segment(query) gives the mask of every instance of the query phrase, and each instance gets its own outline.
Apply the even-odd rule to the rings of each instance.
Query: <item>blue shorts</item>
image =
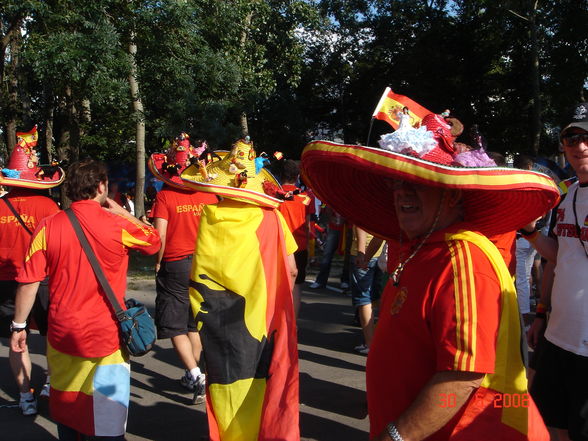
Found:
[[[353,306],[361,306],[370,304],[380,299],[381,291],[381,278],[383,277],[383,273],[379,268],[377,264],[377,258],[373,258],[369,261],[367,269],[357,268],[355,265],[355,257],[352,257],[351,266],[352,270],[351,279],[351,286],[352,302]]]

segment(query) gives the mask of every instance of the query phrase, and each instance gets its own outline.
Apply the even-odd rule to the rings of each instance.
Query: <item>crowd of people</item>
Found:
[[[36,160],[37,130],[20,134],[0,182],[9,189],[0,206],[0,337],[8,338],[10,364],[20,395],[19,407],[24,415],[36,414],[36,398],[30,386],[31,366],[26,337],[32,327],[47,337],[48,378],[41,392],[49,397],[50,412],[62,440],[97,439],[124,440],[130,394],[130,358],[121,345],[117,320],[68,217],[76,216],[119,302],[124,305],[129,249],[154,256],[156,280],[155,323],[158,339],[170,339],[185,373],[179,383],[193,393],[193,403],[206,402],[210,440],[299,440],[299,380],[296,324],[312,246],[316,194],[326,206],[321,219],[328,219],[318,274],[310,289],[325,289],[336,250],[347,256],[340,287],[350,292],[364,339],[354,350],[367,356],[366,377],[370,440],[588,440],[588,305],[581,262],[588,257],[588,102],[577,105],[560,135],[561,146],[577,180],[559,186],[547,175],[533,171],[533,159],[520,155],[512,168],[500,163],[500,156],[457,141],[464,127],[448,113],[427,115],[415,127],[408,124],[381,139],[380,149],[313,140],[303,151],[301,161],[281,160],[279,181],[268,170],[269,156],[257,153],[248,138],[237,141],[228,152],[213,153],[204,145],[193,146],[188,135],[182,132],[166,152],[151,155],[148,168],[165,186],[155,196],[149,220],[139,220],[116,199],[117,190],[109,184],[106,165],[90,159],[71,164],[66,173],[58,167],[44,168]],[[42,192],[63,184],[72,206],[63,211]],[[527,361],[528,347],[533,349],[533,358]],[[534,286],[541,298],[534,300]]]

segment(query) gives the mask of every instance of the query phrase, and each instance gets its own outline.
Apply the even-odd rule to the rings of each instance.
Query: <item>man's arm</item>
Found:
[[[19,284],[16,294],[15,303],[15,312],[13,321],[16,323],[25,323],[32,309],[40,282],[32,282],[34,283]],[[24,352],[26,348],[26,344],[27,332],[13,332],[11,338],[10,343],[11,349],[15,352]]]
[[[545,236],[535,229],[537,220],[525,226],[522,230],[523,234],[523,238],[527,239],[542,257],[551,262],[555,262],[557,257],[558,243],[553,237]]]
[[[142,224],[144,226],[151,226],[137,218],[131,214],[124,208],[112,199],[108,198],[107,197],[106,204],[102,207],[107,211],[113,214],[119,215],[128,219],[134,222]]]
[[[160,236],[161,243],[161,247],[157,254],[155,266],[155,270],[156,274],[159,270],[165,249],[167,228],[169,220],[157,217],[154,220],[154,227],[158,232]]]
[[[457,371],[444,371],[436,373],[424,387],[409,408],[393,423],[404,441],[418,441],[426,438],[439,430],[453,418],[468,400],[471,395],[481,384],[484,374],[480,373]],[[391,439],[386,429],[376,437],[371,441],[390,441]],[[445,400],[448,396],[455,397],[455,406],[451,401],[451,408]],[[395,397],[390,397],[391,401]]]
[[[289,254],[287,257],[290,274],[292,282],[292,286],[294,286],[296,278],[298,274],[298,271],[295,259],[294,254]]]
[[[555,262],[547,261],[544,267],[542,279],[541,283],[540,298],[539,304],[544,306],[548,311],[551,304],[551,296],[554,274]],[[536,316],[527,333],[527,341],[530,347],[534,349],[546,328],[546,318],[543,313]]]

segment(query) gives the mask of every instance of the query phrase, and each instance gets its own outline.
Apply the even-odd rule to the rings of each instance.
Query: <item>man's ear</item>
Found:
[[[450,189],[448,192],[448,203],[449,207],[453,208],[457,206],[461,205],[463,198],[463,193],[461,189]]]

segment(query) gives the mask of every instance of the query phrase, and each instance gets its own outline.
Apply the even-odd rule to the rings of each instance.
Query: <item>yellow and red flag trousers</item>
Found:
[[[191,274],[190,289],[191,304],[199,329],[207,365],[207,411],[211,441],[299,440],[299,386],[296,329],[292,300],[292,282],[286,256],[295,252],[296,244],[281,214],[276,210],[233,200],[225,199],[218,204],[205,206],[201,220]]]

